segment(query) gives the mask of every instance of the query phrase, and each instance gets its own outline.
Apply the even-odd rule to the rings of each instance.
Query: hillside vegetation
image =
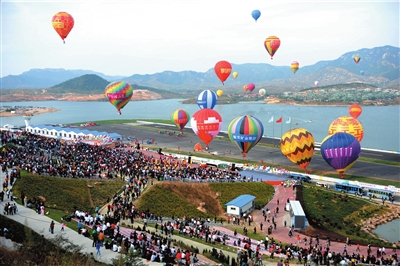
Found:
[[[250,194],[256,197],[255,203],[257,208],[267,203],[272,197],[274,190],[271,185],[264,183],[199,183],[163,182],[155,185],[148,190],[139,200],[139,210],[148,210],[156,215],[162,215],[168,217],[182,217],[185,215],[189,217],[200,217],[223,216],[225,213],[225,205],[226,203],[243,194]]]

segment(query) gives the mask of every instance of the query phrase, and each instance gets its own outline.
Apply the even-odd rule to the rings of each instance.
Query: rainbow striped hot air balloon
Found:
[[[176,109],[171,115],[171,121],[177,126],[180,131],[184,130],[183,129],[189,121],[190,119],[190,114],[186,111],[182,109]]]
[[[124,82],[121,81],[117,82],[112,82],[107,86],[105,90],[105,94],[109,100],[112,105],[117,108],[118,113],[121,114],[121,110],[131,99],[133,94],[133,90],[131,86]]]
[[[264,43],[264,46],[269,54],[270,54],[272,60],[274,55],[280,46],[280,42],[281,43],[279,38],[275,36],[270,36],[267,38],[266,39]]]
[[[217,103],[218,101],[218,96],[214,91],[210,90],[204,90],[198,95],[197,99],[197,103],[200,109],[208,108],[213,109]]]
[[[243,115],[245,116],[240,116],[233,119],[230,123],[228,127],[228,135],[232,143],[233,143],[239,148],[243,155],[244,158],[248,152],[260,141],[263,135],[264,130],[261,121],[254,117],[249,115]]]
[[[310,164],[314,151],[314,137],[310,132],[303,128],[297,128],[288,131],[282,135],[280,143],[281,152],[282,152],[284,156],[292,162],[300,166],[304,170],[308,173],[306,167]]]
[[[342,176],[340,178],[344,178],[343,174],[354,165],[360,154],[361,150],[361,146],[358,140],[351,134],[342,132],[339,132],[330,136],[323,141],[320,148],[323,159]]]

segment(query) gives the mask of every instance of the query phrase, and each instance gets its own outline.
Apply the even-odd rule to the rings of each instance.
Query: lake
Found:
[[[394,242],[399,242],[400,240],[400,219],[396,219],[384,224],[378,225],[375,230],[373,230],[374,233],[383,238],[393,243]]]
[[[240,103],[236,104],[216,105],[214,109],[221,114],[223,121],[222,130],[226,131],[231,120],[237,116],[246,115],[251,115],[257,118],[264,124],[264,136],[278,138],[288,130],[299,127],[305,128],[313,134],[316,142],[321,142],[328,134],[328,129],[332,121],[341,116],[348,116],[348,106],[301,106],[273,104]],[[31,124],[64,124],[78,122],[117,119],[170,119],[170,115],[174,110],[181,108],[193,114],[200,109],[196,104],[179,104],[184,99],[169,99],[167,100],[141,101],[131,101],[122,111],[122,115],[118,114],[115,108],[108,102],[78,102],[56,101],[21,102],[12,102],[0,103],[4,106],[29,106],[52,107],[60,109],[59,112],[44,114],[32,117]],[[358,118],[364,129],[364,137],[361,143],[362,148],[378,149],[399,152],[400,146],[399,130],[400,126],[400,111],[399,106],[364,106],[362,113]],[[24,126],[23,117],[1,117],[1,126],[8,124],[16,126]],[[282,115],[283,123],[267,123],[273,115],[275,121]],[[286,122],[291,116],[291,124]]]

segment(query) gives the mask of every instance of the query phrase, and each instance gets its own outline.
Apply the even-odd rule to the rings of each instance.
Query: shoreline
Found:
[[[40,115],[45,113],[56,112],[60,111],[60,109],[54,108],[50,108],[32,107],[34,108],[29,108],[21,110],[16,110],[16,112],[14,113],[9,112],[5,111],[0,112],[0,117],[9,117],[28,116],[33,116]]]

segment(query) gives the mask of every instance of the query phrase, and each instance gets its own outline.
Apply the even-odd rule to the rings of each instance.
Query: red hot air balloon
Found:
[[[274,55],[280,46],[280,39],[278,37],[274,36],[270,36],[265,40],[264,45],[269,54],[270,54],[272,60]]]
[[[66,12],[57,12],[52,18],[52,26],[62,39],[65,44],[65,39],[68,35],[74,26],[74,20],[72,16]]]
[[[352,104],[349,108],[349,113],[352,117],[356,119],[357,118],[361,115],[362,111],[362,107],[360,105],[356,104]]]
[[[208,108],[200,109],[200,110],[193,114],[190,121],[191,127],[194,132],[205,144],[207,149],[212,140],[217,136],[221,129],[222,125],[222,118],[218,112],[212,109]]]
[[[232,67],[230,63],[226,61],[220,61],[218,62],[217,62],[214,68],[215,72],[217,76],[223,84],[230,75],[232,70]]]

